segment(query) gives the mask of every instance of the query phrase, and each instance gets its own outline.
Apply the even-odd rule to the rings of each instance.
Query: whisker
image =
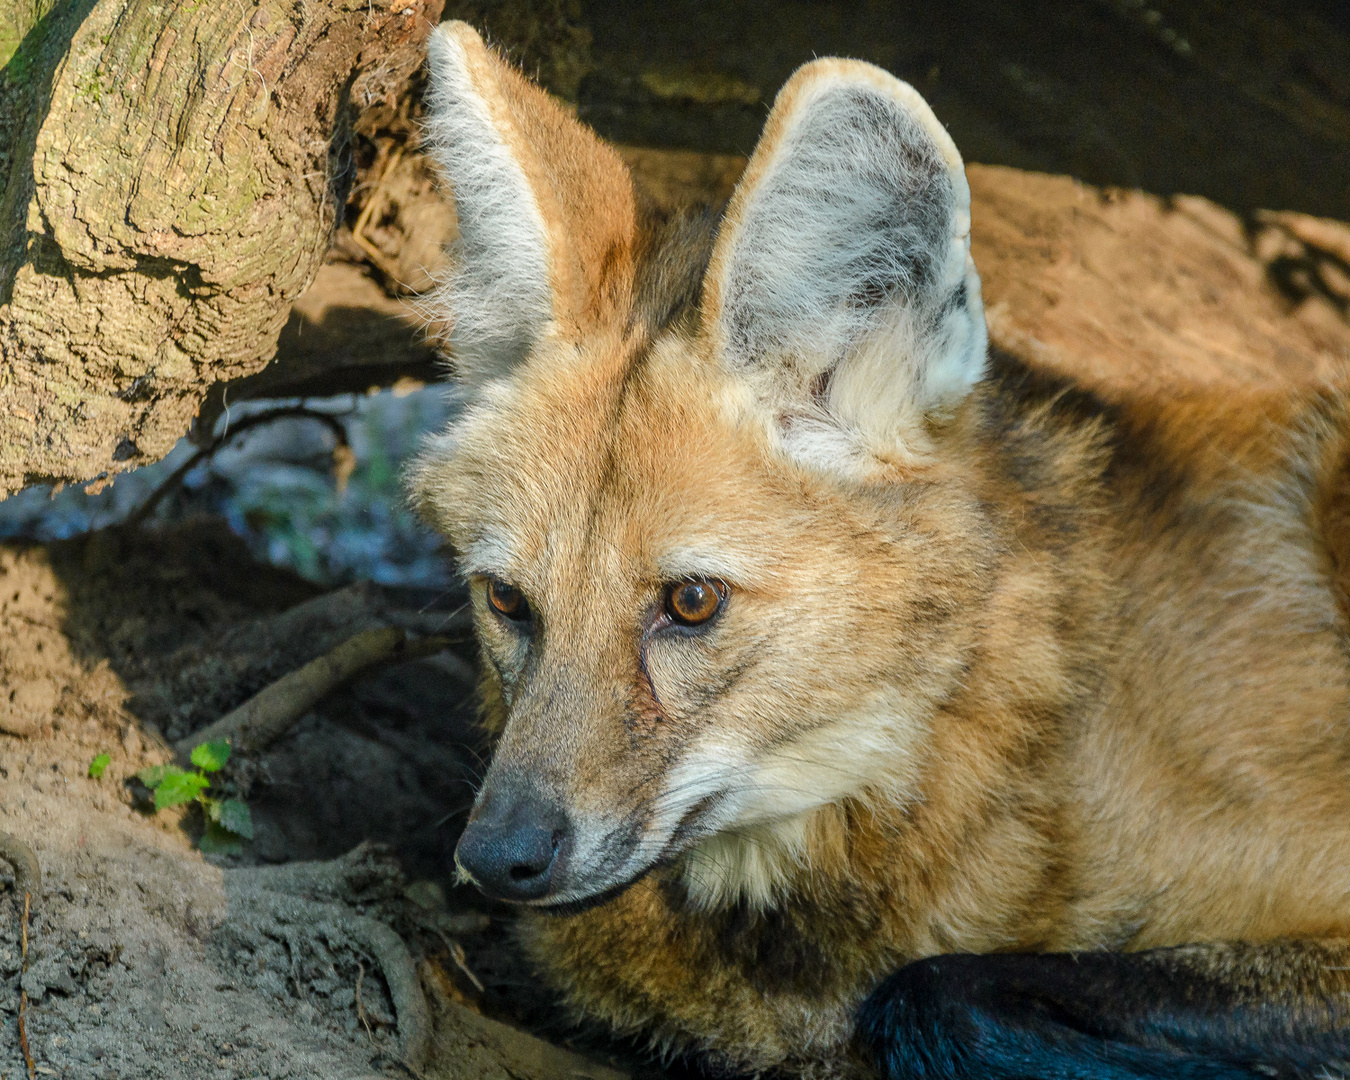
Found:
[[[466,804],[451,810],[431,824],[425,827],[422,831],[427,832],[434,831],[442,827],[454,817],[470,808],[471,804]]]
[[[452,611],[446,614],[436,626],[436,632],[438,632],[447,626],[462,612],[471,606],[471,601],[466,601]],[[427,608],[423,608],[418,614],[425,614]],[[430,602],[427,607],[431,606]]]

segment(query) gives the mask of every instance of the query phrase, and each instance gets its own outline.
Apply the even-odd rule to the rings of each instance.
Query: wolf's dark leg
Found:
[[[860,1010],[858,1036],[862,1048],[888,1080],[1257,1080],[1350,1080],[1350,943],[1339,941],[1196,945],[1134,953],[947,955],[912,963],[882,983]]]

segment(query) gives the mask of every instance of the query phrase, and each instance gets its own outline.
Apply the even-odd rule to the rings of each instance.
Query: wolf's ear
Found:
[[[952,410],[982,374],[987,342],[978,276],[969,254],[970,195],[960,156],[946,131],[915,89],[868,63],[824,58],[801,67],[781,90],[721,226],[704,288],[704,328],[727,365],[749,379],[761,401],[772,408],[786,444],[795,455],[838,467],[867,458],[890,459],[922,447],[924,419]]]
[[[481,380],[507,371],[546,333],[573,339],[609,317],[631,285],[636,208],[630,174],[616,153],[495,54],[466,22],[449,22],[430,35],[428,59],[429,91],[425,132],[431,153],[452,185],[459,226],[454,275],[426,304],[433,315],[451,322],[450,348],[460,376]]]

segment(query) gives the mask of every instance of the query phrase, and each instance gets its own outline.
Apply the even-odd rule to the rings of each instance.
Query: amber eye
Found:
[[[522,592],[515,587],[499,579],[490,578],[487,585],[487,596],[489,603],[498,613],[514,621],[527,621],[531,615],[529,606]]]
[[[667,587],[665,595],[665,609],[671,619],[677,623],[689,626],[705,623],[719,611],[725,596],[725,587],[718,582],[696,579],[671,584]]]

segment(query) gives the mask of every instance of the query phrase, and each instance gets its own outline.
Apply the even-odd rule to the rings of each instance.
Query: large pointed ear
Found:
[[[770,407],[787,446],[795,455],[851,471],[870,460],[923,451],[925,419],[952,410],[982,375],[987,342],[978,276],[969,254],[970,198],[962,161],[949,135],[916,90],[880,69],[860,61],[821,59],[801,67],[780,92],[720,229],[704,288],[704,328],[727,365],[751,381],[760,400]]]
[[[431,153],[453,188],[459,231],[452,278],[426,304],[432,316],[451,322],[449,345],[459,375],[475,380],[504,373],[548,333],[575,339],[613,315],[631,286],[636,209],[631,178],[619,156],[542,91],[501,60],[466,22],[448,22],[431,34],[428,56],[429,95],[425,134]]]

